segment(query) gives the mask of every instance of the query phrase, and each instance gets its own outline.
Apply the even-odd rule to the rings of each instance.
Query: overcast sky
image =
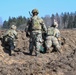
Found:
[[[0,0],[0,17],[2,17],[3,22],[4,20],[8,20],[9,16],[12,17],[16,17],[21,16],[30,17],[29,13],[27,12],[30,11],[35,8],[37,8],[39,11],[39,15],[40,17],[44,17],[46,15],[50,15],[50,17],[52,13],[55,14],[55,13],[59,13],[59,14],[63,12],[75,12],[76,10],[76,0]]]

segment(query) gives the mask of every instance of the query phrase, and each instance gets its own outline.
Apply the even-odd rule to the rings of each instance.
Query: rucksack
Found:
[[[41,30],[40,19],[36,16],[37,17],[33,17],[32,20],[32,29],[37,30]]]
[[[48,28],[47,33],[47,35],[54,36],[54,28],[52,27],[50,28]]]
[[[9,32],[8,30],[6,34],[3,38],[3,41],[6,43],[10,41],[11,40],[13,40],[12,36],[14,35],[12,31],[10,29]]]
[[[3,37],[3,43],[10,43],[8,42],[13,41],[13,37],[12,39],[11,37],[7,35]]]

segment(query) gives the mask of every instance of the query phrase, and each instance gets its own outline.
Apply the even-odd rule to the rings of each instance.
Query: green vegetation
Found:
[[[62,13],[59,15],[58,13],[54,14],[51,15],[53,16],[47,15],[44,16],[46,17],[42,17],[46,25],[47,26],[52,25],[54,18],[56,19],[59,25],[59,28],[62,29],[66,28],[67,29],[68,28],[73,29],[71,28],[76,28],[76,11],[75,13],[71,13],[67,12],[69,13],[64,12],[66,13]],[[6,19],[3,24],[3,27],[1,28],[6,28],[7,29],[13,24],[17,26],[19,30],[20,29],[24,29],[27,24],[27,22],[28,18],[20,16],[16,18],[14,17],[11,18],[10,16],[7,22]]]

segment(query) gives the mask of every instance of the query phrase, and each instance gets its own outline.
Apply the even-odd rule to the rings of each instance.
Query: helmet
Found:
[[[12,25],[11,28],[12,29],[16,30],[16,26],[14,25]]]
[[[57,27],[58,27],[58,24],[56,20],[54,18],[54,26]]]
[[[32,15],[34,13],[40,14],[39,13],[37,9],[33,9],[32,11]]]

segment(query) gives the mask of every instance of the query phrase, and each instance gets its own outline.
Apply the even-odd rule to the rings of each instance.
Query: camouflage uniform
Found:
[[[34,45],[35,47],[35,51],[36,55],[39,54],[40,49],[41,45],[42,41],[43,43],[42,38],[42,31],[43,29],[46,33],[47,30],[45,25],[42,19],[37,16],[37,15],[33,15],[28,22],[28,31],[30,34],[30,39],[29,43],[30,41],[29,49],[31,56],[33,51]],[[38,14],[38,13],[37,9],[33,9],[32,11],[32,15],[33,13],[37,13]],[[34,24],[34,21],[38,21],[36,22]]]
[[[52,27],[48,27],[47,32],[46,43],[46,47],[48,51],[50,49],[52,45],[56,48],[55,49],[59,51],[61,47],[59,42],[58,39],[60,36],[60,32],[57,28],[58,26],[57,22],[54,22],[54,26],[53,24]]]
[[[11,50],[14,50],[14,49],[16,45],[15,39],[17,39],[17,36],[16,27],[17,26],[13,25],[10,27],[12,28],[7,31],[6,30],[6,34],[5,32],[3,36],[3,42],[6,49],[8,47],[10,57],[11,55]],[[14,51],[12,51],[12,52],[13,52]]]

